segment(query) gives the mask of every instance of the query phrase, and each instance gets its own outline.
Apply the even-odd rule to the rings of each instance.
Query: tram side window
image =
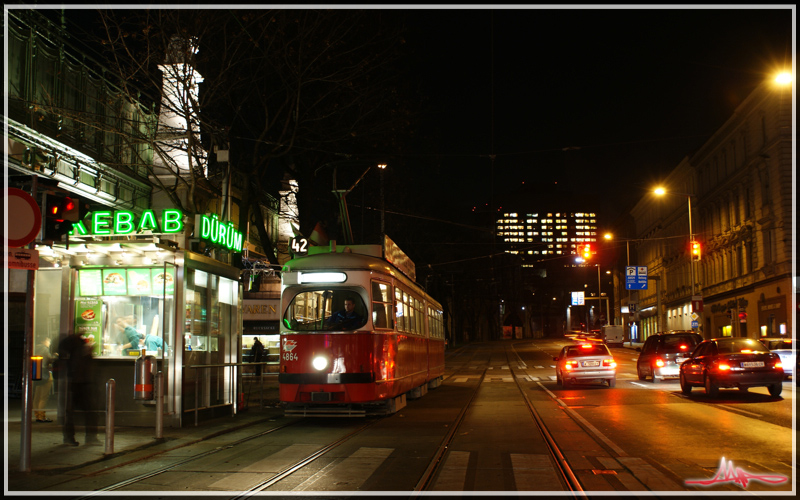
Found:
[[[400,288],[395,288],[395,302],[396,312],[395,312],[397,328],[398,330],[403,332],[407,331],[406,322],[406,315],[404,312],[403,298],[402,300],[403,293]]]
[[[391,285],[373,280],[372,285],[372,298],[373,302],[372,317],[375,329],[394,329]]]

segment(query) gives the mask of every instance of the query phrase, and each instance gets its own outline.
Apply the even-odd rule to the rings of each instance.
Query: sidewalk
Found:
[[[6,491],[38,491],[47,488],[47,484],[56,484],[58,477],[76,469],[96,464],[98,468],[110,467],[145,458],[265,421],[284,416],[276,398],[265,399],[263,408],[255,401],[250,400],[247,408],[234,416],[220,417],[200,423],[195,427],[192,421],[180,428],[164,427],[161,439],[155,439],[155,427],[115,427],[113,454],[105,455],[105,433],[104,422],[101,418],[98,434],[100,445],[88,445],[84,444],[84,428],[76,424],[76,440],[81,444],[76,447],[62,444],[62,426],[57,423],[55,406],[51,401],[47,416],[55,421],[48,423],[31,422],[31,443],[30,472],[20,472],[21,426],[22,399],[8,399],[6,405],[6,442],[8,483]]]

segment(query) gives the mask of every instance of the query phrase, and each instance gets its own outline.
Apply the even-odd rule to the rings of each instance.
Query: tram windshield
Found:
[[[283,320],[284,326],[291,330],[298,331],[318,331],[353,330],[362,326],[366,323],[367,309],[359,293],[351,289],[339,289],[326,288],[315,290],[306,290],[294,296],[285,313]]]

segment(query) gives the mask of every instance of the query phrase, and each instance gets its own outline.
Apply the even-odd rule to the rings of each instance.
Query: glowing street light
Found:
[[[792,83],[793,79],[792,75],[788,72],[780,72],[775,78],[774,82],[780,85],[787,85]]]

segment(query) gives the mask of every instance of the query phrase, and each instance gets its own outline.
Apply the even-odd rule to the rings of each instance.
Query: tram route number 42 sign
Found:
[[[291,251],[296,255],[305,255],[308,251],[309,241],[305,238],[291,238],[289,245]]]
[[[626,290],[647,290],[648,267],[646,266],[626,266]]]

